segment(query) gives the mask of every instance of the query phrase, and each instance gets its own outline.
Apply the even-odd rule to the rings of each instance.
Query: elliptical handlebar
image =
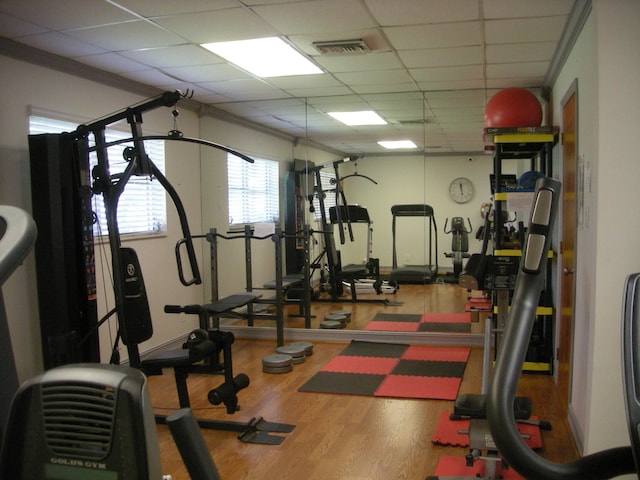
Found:
[[[0,285],[1,287],[4,283],[21,263],[30,251],[36,239],[37,233],[37,229],[34,220],[23,210],[12,206],[0,205],[0,236],[2,248],[0,251]]]
[[[574,462],[565,464],[554,463],[542,458],[527,446],[517,429],[513,414],[513,405],[534,321],[541,291],[544,283],[548,252],[550,248],[552,230],[558,207],[561,185],[559,181],[548,178],[538,180],[522,259],[507,323],[487,399],[487,415],[492,436],[498,449],[508,464],[528,480],[545,480],[560,479],[564,480],[605,479],[636,472],[631,447],[618,447],[586,456]]]

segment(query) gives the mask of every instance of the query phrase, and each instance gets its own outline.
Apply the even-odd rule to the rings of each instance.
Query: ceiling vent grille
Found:
[[[336,54],[344,54],[365,53],[371,51],[363,39],[350,39],[348,40],[322,41],[316,42],[312,42],[312,44],[320,53],[325,55]]]

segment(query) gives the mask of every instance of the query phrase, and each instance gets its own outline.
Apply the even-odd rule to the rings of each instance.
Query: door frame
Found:
[[[575,272],[578,248],[579,212],[580,205],[578,199],[581,195],[579,149],[579,108],[578,79],[574,79],[560,101],[561,112],[564,113],[564,109],[569,100],[574,96],[574,158],[569,161],[575,162],[574,207],[574,235],[573,268]],[[569,348],[567,388],[567,398],[562,399],[568,409],[571,404],[573,365],[575,315],[576,273],[572,273],[572,300],[570,325],[571,337],[566,344]],[[557,269],[558,277],[558,303],[560,310],[562,306],[562,290],[563,262],[559,260]],[[558,337],[556,359],[560,359],[559,348],[563,343],[563,339],[559,337],[562,332],[560,324],[562,316],[562,311],[557,314],[558,323],[556,330]],[[561,167],[559,171],[564,185],[564,163],[568,160],[564,158],[564,141],[560,147],[563,151]],[[560,227],[558,235],[560,245],[563,240],[563,229]],[[560,372],[559,366],[554,371]],[[562,216],[564,224],[564,211]],[[557,375],[556,381],[560,380]]]

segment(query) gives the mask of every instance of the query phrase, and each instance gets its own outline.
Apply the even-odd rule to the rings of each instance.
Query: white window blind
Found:
[[[255,163],[250,163],[232,154],[227,155],[228,186],[229,225],[251,224],[261,222],[279,222],[279,163],[275,161],[255,158]]]
[[[166,197],[165,190],[155,178],[133,176],[128,182],[118,204],[118,226],[121,234],[152,234],[166,231]],[[78,127],[74,123],[36,116],[29,116],[29,134],[58,133],[74,131]],[[125,143],[107,148],[111,175],[123,172],[127,164],[122,155],[123,150],[133,143]],[[145,149],[149,157],[164,175],[165,164],[164,141],[160,140],[145,141]],[[94,226],[94,236],[108,235],[103,199],[101,195],[94,195],[92,201],[94,211],[97,215],[98,221]],[[105,137],[107,142],[123,139],[130,138],[132,134],[112,129],[105,129]],[[93,151],[90,155],[90,170],[97,164],[97,156]],[[94,145],[93,139],[90,135],[89,140],[90,145]]]

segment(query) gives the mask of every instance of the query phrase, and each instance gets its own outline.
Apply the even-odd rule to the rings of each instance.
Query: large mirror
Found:
[[[339,304],[331,304],[331,308],[363,313],[358,318],[373,318],[378,314],[412,314],[461,312],[466,298],[474,293],[458,286],[456,274],[461,267],[454,264],[453,218],[461,218],[466,240],[465,254],[477,253],[481,251],[486,205],[492,202],[490,176],[493,170],[493,155],[483,150],[484,107],[491,91],[471,90],[464,91],[379,94],[386,102],[385,117],[398,118],[392,135],[378,127],[345,127],[344,150],[338,151],[322,146],[323,132],[316,117],[325,116],[333,98],[295,99],[265,102],[262,108],[282,110],[285,103],[290,116],[282,121],[295,122],[300,126],[300,137],[283,138],[276,150],[270,132],[252,132],[250,143],[241,129],[224,137],[224,143],[249,155],[268,158],[280,156],[295,160],[281,163],[281,217],[278,224],[287,234],[293,233],[285,218],[293,210],[300,210],[298,223],[308,224],[312,231],[308,253],[312,267],[313,296],[330,299],[331,273],[327,265],[327,238],[322,232],[329,228],[343,268],[371,265],[376,260],[383,286],[379,293],[366,282],[356,285],[357,301],[351,302],[351,287],[345,283]],[[233,235],[218,191],[226,187],[225,152],[207,151],[202,155],[220,157],[202,164],[203,228],[216,227],[219,232]],[[246,289],[243,241],[218,242],[218,288],[225,294]],[[252,287],[258,289],[274,275],[274,248],[271,242],[253,241],[251,249]],[[358,138],[379,130],[381,139],[413,141],[417,147],[404,150],[371,150]],[[462,152],[455,139],[442,133],[441,121],[460,122],[462,130],[471,131],[478,139],[473,148]],[[202,138],[220,141],[220,121],[213,117],[203,119]],[[430,215],[393,215],[392,207],[427,205],[432,209]],[[296,306],[286,306],[284,326],[288,328],[305,328]],[[311,301],[312,328],[316,329],[329,310],[328,305]],[[290,252],[283,241],[283,267],[285,276],[302,267],[301,259],[292,267]],[[344,215],[344,205],[365,209],[368,221],[359,218],[357,209],[345,213],[357,215],[351,222]],[[527,166],[515,161],[503,167],[504,173],[520,172]],[[434,122],[434,109],[442,116],[448,115],[441,105],[449,105],[451,118]],[[409,276],[393,277],[394,265],[397,271],[409,266]],[[347,330],[367,329],[366,322],[346,325]],[[433,275],[420,276],[424,266],[433,269]],[[342,214],[338,223],[330,213],[337,208]],[[481,324],[472,323],[471,332],[480,333]],[[369,268],[362,279],[370,279],[376,273]],[[254,325],[273,327],[273,322],[258,322]],[[322,203],[326,210],[324,223],[319,209]],[[403,298],[412,297],[411,306],[403,304]],[[246,320],[238,320],[235,325],[246,325]],[[464,254],[460,265],[467,263]],[[287,187],[288,180],[296,185]]]

